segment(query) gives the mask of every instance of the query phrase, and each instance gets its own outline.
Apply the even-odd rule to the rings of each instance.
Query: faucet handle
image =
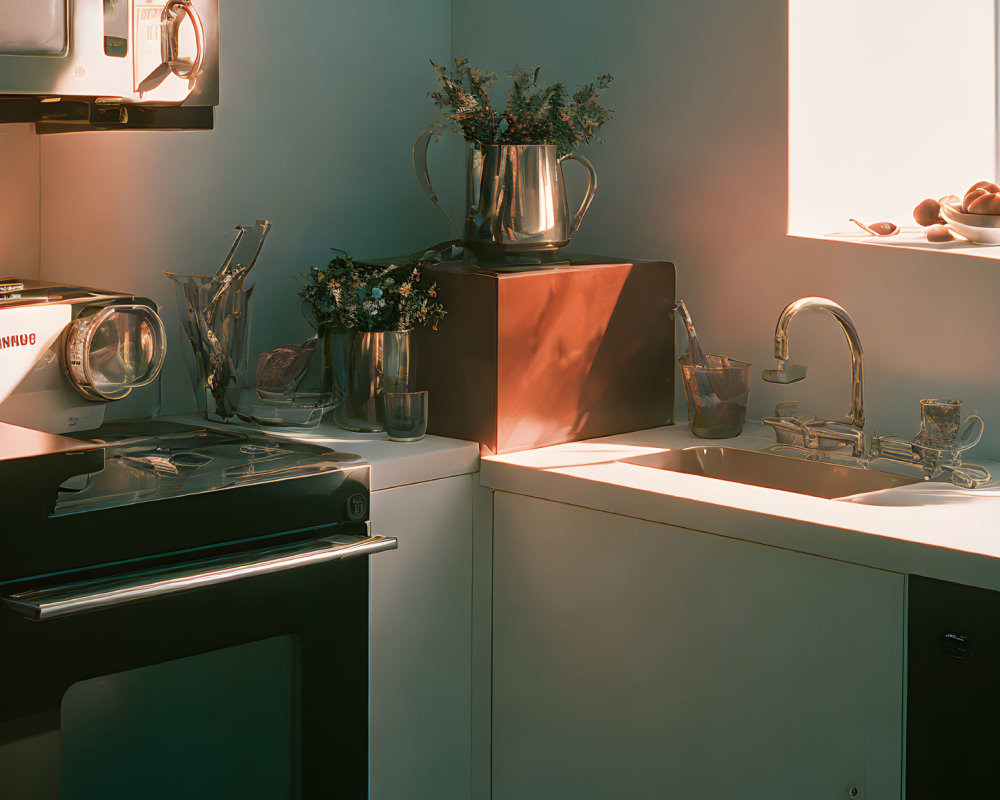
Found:
[[[801,436],[804,447],[809,434],[802,420],[798,419],[798,400],[777,403],[773,408],[774,418],[766,418],[762,421],[774,430],[777,444],[790,444],[796,442],[796,435]]]
[[[797,414],[799,401],[795,400],[793,401],[785,401],[776,404],[773,409],[774,416],[781,418],[782,417],[795,417],[799,415]]]

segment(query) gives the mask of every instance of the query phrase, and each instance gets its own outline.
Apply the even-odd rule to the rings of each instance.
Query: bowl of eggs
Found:
[[[1000,186],[992,182],[982,180],[969,189],[962,198],[952,194],[939,200],[939,214],[944,223],[955,233],[972,242],[993,245],[1000,244]]]

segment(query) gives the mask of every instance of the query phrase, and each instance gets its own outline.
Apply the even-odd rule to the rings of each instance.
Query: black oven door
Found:
[[[363,524],[319,530],[308,540],[70,584],[51,584],[5,594],[0,622],[0,797],[21,800],[121,800],[256,798],[367,798],[368,615],[369,555],[396,546],[395,539],[369,536]]]

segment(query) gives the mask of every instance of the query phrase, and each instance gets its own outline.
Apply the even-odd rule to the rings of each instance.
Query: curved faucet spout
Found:
[[[789,343],[788,330],[792,320],[801,310],[814,309],[825,311],[833,315],[841,325],[847,338],[850,350],[852,370],[852,399],[849,420],[856,428],[863,429],[864,425],[863,401],[864,397],[864,369],[862,345],[856,328],[848,312],[833,300],[823,297],[805,297],[788,304],[780,314],[775,330],[774,347],[774,354],[780,369],[789,358]]]

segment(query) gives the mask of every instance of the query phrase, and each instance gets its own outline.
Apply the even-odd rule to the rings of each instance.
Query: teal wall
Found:
[[[832,317],[815,312],[797,319],[792,328],[792,359],[811,367],[806,382],[790,387],[775,387],[759,379],[761,368],[772,366],[773,329],[781,308],[792,299],[814,294],[830,296],[846,307],[856,322],[866,352],[866,415],[879,433],[913,435],[919,422],[919,397],[958,397],[984,414],[988,431],[977,453],[1000,459],[1000,263],[993,259],[799,239],[787,237],[787,0],[623,0],[617,3],[507,0],[500,15],[495,7],[469,0],[454,0],[453,52],[496,72],[516,63],[543,66],[543,77],[577,83],[607,71],[616,77],[605,98],[617,114],[604,133],[607,142],[587,148],[600,177],[597,196],[573,244],[579,251],[673,260],[677,267],[679,296],[687,300],[707,349],[754,362],[750,416],[765,416],[780,400],[799,399],[807,410],[826,417],[843,415],[850,403],[848,347]]]
[[[427,58],[449,58],[451,0],[368,0],[359,3],[346,0],[221,0],[221,99],[214,132],[91,133],[41,137],[41,276],[147,294],[163,305],[172,345],[164,375],[165,411],[191,410],[190,392],[180,353],[172,285],[162,271],[212,274],[227,252],[234,227],[266,216],[274,226],[256,269],[255,348],[262,350],[309,335],[299,315],[297,274],[329,261],[332,246],[369,258],[405,253],[447,237],[447,223],[421,196],[412,174],[410,149],[423,124],[434,114],[426,93],[433,88],[434,75]]]
[[[502,7],[463,0],[295,1],[223,0],[222,104],[214,133],[87,134],[37,138],[12,125],[0,140],[0,165],[18,165],[0,199],[20,215],[1,229],[7,260],[22,273],[149,293],[164,305],[172,332],[177,329],[171,290],[161,271],[211,272],[225,252],[233,225],[266,215],[276,225],[258,266],[257,349],[306,336],[299,319],[293,276],[328,259],[330,246],[342,246],[361,256],[392,256],[450,236],[450,228],[417,189],[410,167],[411,140],[433,114],[426,94],[434,85],[427,59],[461,55],[497,72],[516,63],[543,66],[542,79],[581,82],[609,71],[616,77],[605,98],[617,113],[604,132],[607,142],[587,149],[600,175],[597,196],[573,245],[577,251],[673,260],[677,265],[679,295],[687,299],[708,349],[751,360],[756,374],[771,363],[771,339],[778,312],[791,299],[812,294],[828,295],[846,306],[858,325],[866,352],[868,417],[880,433],[913,434],[921,396],[956,396],[985,415],[988,433],[978,452],[1000,458],[1000,314],[1000,271],[995,260],[787,237],[787,0],[623,0],[618,3],[507,0]],[[813,313],[794,322],[792,358],[810,366],[809,379],[795,387],[774,387],[754,378],[750,416],[767,415],[776,401],[798,399],[816,415],[839,416],[849,405],[847,346],[832,319]],[[435,184],[458,205],[459,170],[445,143],[435,147]],[[167,410],[181,410],[190,400],[177,346],[166,368]],[[571,191],[582,191],[578,166],[566,164]]]

